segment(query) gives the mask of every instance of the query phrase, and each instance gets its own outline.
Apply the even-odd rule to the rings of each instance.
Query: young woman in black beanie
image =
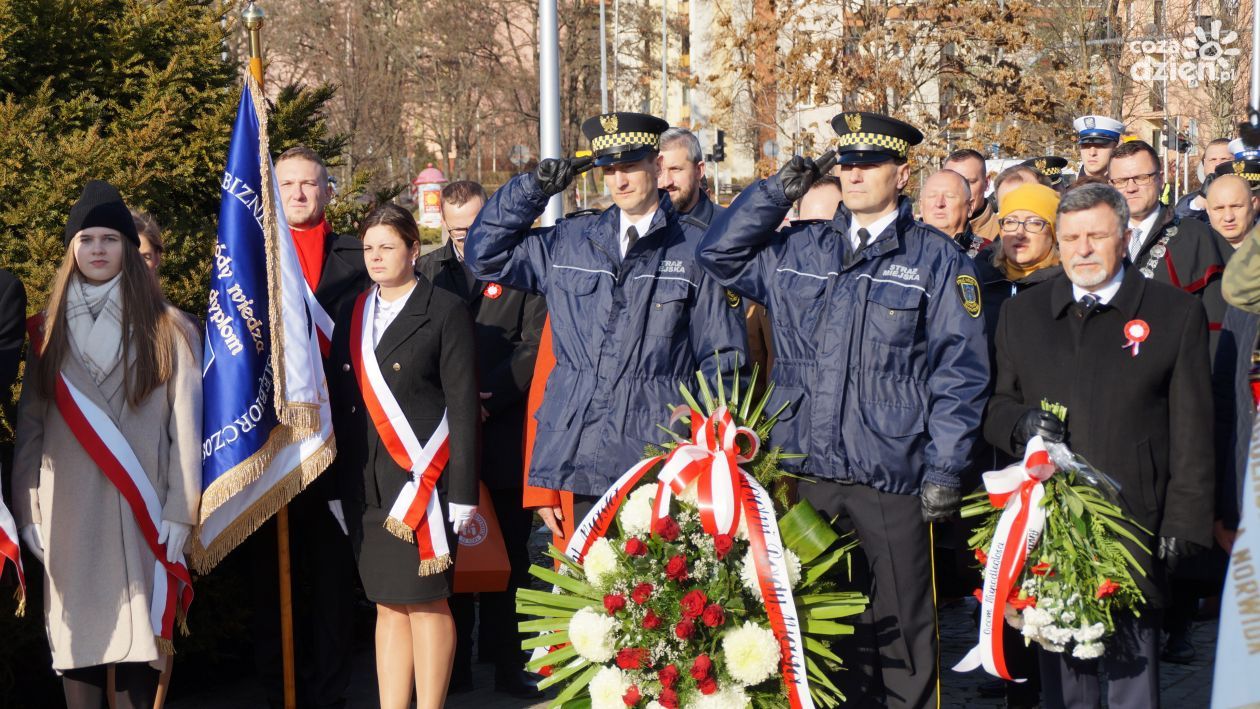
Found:
[[[115,666],[115,708],[152,707],[159,676],[153,665],[171,652],[172,629],[192,598],[182,554],[196,518],[200,496],[201,382],[195,347],[197,336],[182,315],[166,303],[141,255],[134,221],[116,189],[103,181],[91,181],[71,211],[65,233],[66,252],[52,284],[40,332],[30,351],[20,406],[12,485],[14,512],[23,542],[45,569],[44,613],[54,669],[62,675],[67,705],[72,709],[104,706],[108,667]]]

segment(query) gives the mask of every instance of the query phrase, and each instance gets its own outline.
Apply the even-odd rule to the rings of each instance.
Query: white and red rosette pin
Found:
[[[1126,340],[1125,348],[1131,348],[1131,354],[1134,358],[1139,354],[1140,346],[1149,336],[1151,331],[1149,326],[1144,320],[1138,319],[1133,319],[1124,325],[1124,333]]]
[[[502,295],[503,291],[503,287],[497,283],[490,283],[483,289],[483,295],[491,300],[496,299]]]

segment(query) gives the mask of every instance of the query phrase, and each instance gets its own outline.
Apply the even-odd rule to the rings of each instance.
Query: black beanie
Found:
[[[81,196],[71,209],[64,235],[64,244],[68,246],[70,242],[78,232],[91,227],[105,227],[118,231],[134,245],[139,247],[139,237],[131,213],[115,187],[102,180],[92,180],[86,184]]]

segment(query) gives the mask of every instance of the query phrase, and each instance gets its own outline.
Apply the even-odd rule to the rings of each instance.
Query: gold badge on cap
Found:
[[[971,275],[959,275],[956,280],[959,296],[965,311],[973,318],[979,317],[982,310],[979,282]]]
[[[1245,163],[1241,161],[1235,161],[1232,166],[1234,174],[1240,174],[1244,172],[1245,168]]]
[[[1046,170],[1046,161],[1044,158],[1036,160],[1035,165],[1038,171],[1045,172]]]
[[[609,114],[611,115],[602,115],[599,119],[601,126],[605,132],[610,134],[618,132],[618,117],[615,115]]]
[[[858,132],[861,130],[862,122],[862,118],[861,114],[856,113],[853,113],[845,115],[845,121],[850,132]]]

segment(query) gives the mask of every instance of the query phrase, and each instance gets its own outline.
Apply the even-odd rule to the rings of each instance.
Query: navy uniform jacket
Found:
[[[770,443],[806,457],[786,462],[811,477],[860,483],[890,493],[917,494],[924,481],[955,488],[970,459],[987,396],[990,371],[974,265],[951,239],[912,218],[909,200],[902,200],[896,221],[855,256],[847,236],[851,213],[842,206],[832,222],[810,222],[775,231],[790,207],[777,175],[748,189],[710,226],[697,258],[724,285],[768,308],[773,325],[775,391],[770,411],[787,404]],[[974,314],[965,308],[959,279],[965,281]]]
[[[708,377],[742,367],[746,339],[742,308],[694,263],[699,230],[685,230],[664,191],[650,227],[622,260],[619,245],[620,210],[614,207],[602,213],[567,219],[550,228],[529,229],[549,201],[529,173],[513,178],[490,198],[466,239],[466,258],[476,277],[547,296],[556,365],[548,379],[542,405],[537,413],[538,429],[528,484],[586,495],[601,495],[624,471],[643,457],[645,447],[667,438],[657,425],[669,420],[669,405],[681,403],[679,383],[695,386],[695,372],[702,368]]]

